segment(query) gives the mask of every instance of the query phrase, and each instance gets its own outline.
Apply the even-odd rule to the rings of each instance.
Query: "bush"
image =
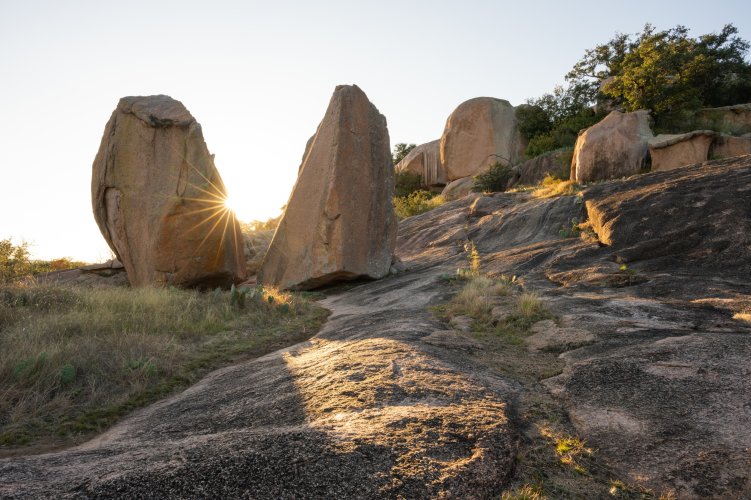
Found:
[[[433,209],[445,203],[445,199],[441,196],[436,196],[427,191],[421,190],[410,193],[408,196],[394,197],[393,202],[395,211],[399,219],[421,214]]]
[[[546,133],[531,138],[528,143],[527,147],[525,151],[525,156],[528,158],[533,158],[553,150],[557,149],[557,144],[551,133]]]
[[[525,154],[528,158],[533,158],[540,155],[557,149],[564,148],[573,147],[580,131],[593,125],[603,118],[603,113],[596,113],[592,110],[588,108],[582,108],[575,113],[570,115],[562,116],[555,122],[548,132],[542,133],[532,137],[529,141]]]
[[[532,104],[526,104],[518,107],[515,112],[520,132],[527,138],[531,138],[548,133],[551,129],[553,125],[552,117],[545,109],[538,105]]]
[[[395,185],[394,196],[399,197],[405,197],[412,193],[420,190],[423,186],[421,175],[413,172],[405,171],[399,171],[395,173]]]
[[[29,257],[28,245],[25,241],[18,245],[14,245],[11,239],[0,240],[0,283],[8,283],[20,280],[31,276],[34,270],[33,265]]]
[[[474,192],[492,192],[505,191],[510,180],[513,174],[512,169],[509,165],[505,165],[500,162],[496,162],[490,165],[486,171],[474,177],[474,184],[472,188]]]

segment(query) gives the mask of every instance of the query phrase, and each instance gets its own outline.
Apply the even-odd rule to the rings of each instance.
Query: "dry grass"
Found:
[[[218,291],[206,293],[173,289],[91,289],[36,286],[0,288],[0,446],[19,445],[58,435],[65,436],[101,430],[134,408],[142,406],[194,381],[208,371],[245,355],[264,353],[314,333],[327,314],[302,296],[258,288],[242,308],[231,302],[229,292]]]
[[[486,276],[477,276],[469,279],[464,286],[449,303],[446,308],[446,313],[449,318],[461,315],[468,316],[480,321],[486,322],[490,322],[490,313],[494,305],[493,298],[499,296],[506,296],[510,294],[511,290],[509,285],[503,281],[493,279]]]
[[[504,492],[501,497],[501,500],[543,500],[547,499],[540,487],[528,485],[524,485],[519,488],[509,492]]]
[[[581,186],[573,181],[558,179],[548,175],[541,182],[539,187],[532,192],[533,196],[540,198],[548,198],[562,196],[575,195],[581,190]]]

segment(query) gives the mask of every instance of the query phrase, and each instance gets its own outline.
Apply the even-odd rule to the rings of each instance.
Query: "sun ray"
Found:
[[[227,230],[230,220],[232,217],[231,211],[228,209],[224,212],[225,218],[225,222],[224,227],[222,231],[222,236],[220,240],[221,244],[217,245],[217,249],[215,257],[215,260],[218,260],[223,247]]]
[[[216,221],[198,246],[196,250],[200,249],[202,246],[214,232],[215,230],[221,222],[222,218],[223,218],[224,212],[218,212],[219,217]]]

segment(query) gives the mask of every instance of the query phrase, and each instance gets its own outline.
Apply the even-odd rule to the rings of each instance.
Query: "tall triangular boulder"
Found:
[[[296,182],[279,225],[258,274],[258,282],[286,289],[311,289],[334,282],[362,278],[381,278],[389,272],[396,239],[397,222],[392,205],[394,177],[386,119],[368,99],[364,92],[355,85],[337,86],[325,115],[314,136],[308,142]]]

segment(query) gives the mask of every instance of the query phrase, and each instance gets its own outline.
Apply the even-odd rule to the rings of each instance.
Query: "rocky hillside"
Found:
[[[0,460],[0,497],[163,498],[248,496],[261,498],[496,497],[505,491],[542,490],[551,498],[659,495],[673,491],[679,498],[735,498],[751,496],[751,399],[751,287],[750,280],[751,157],[747,156],[593,185],[580,195],[541,199],[526,192],[468,196],[400,223],[396,252],[401,261],[388,278],[330,291],[324,303],[334,314],[314,340],[214,373],[179,395],[140,411],[94,441],[68,451]],[[537,294],[551,313],[517,342],[474,334],[472,326],[444,323],[434,307],[445,303],[458,289],[451,276],[466,264],[466,243],[476,247],[482,274],[516,276],[513,285]]]

